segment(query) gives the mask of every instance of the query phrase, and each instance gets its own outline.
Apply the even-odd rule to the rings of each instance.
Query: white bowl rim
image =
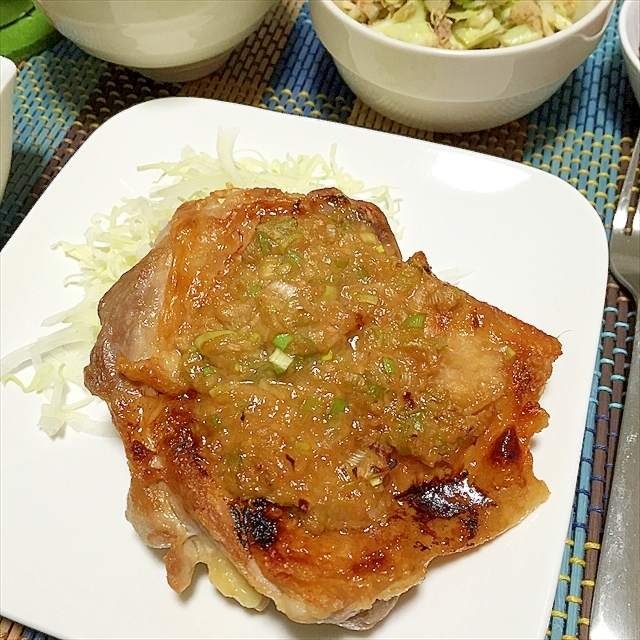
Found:
[[[640,59],[638,50],[633,49],[630,41],[628,27],[631,23],[629,14],[631,13],[632,1],[630,0],[625,0],[622,5],[619,16],[618,25],[618,29],[622,48],[636,70],[640,73]],[[638,11],[638,15],[640,16],[640,11]]]
[[[345,24],[373,40],[404,52],[421,52],[426,55],[440,56],[445,58],[468,57],[470,53],[481,58],[499,57],[513,55],[514,51],[521,51],[525,53],[537,49],[543,49],[556,43],[561,39],[565,39],[579,33],[586,24],[608,11],[609,15],[603,28],[608,24],[616,0],[597,0],[597,4],[586,14],[568,28],[538,40],[511,47],[487,49],[455,50],[430,47],[401,41],[377,32],[351,18],[339,8],[334,0],[309,0],[310,4],[321,3],[330,6],[329,10]],[[590,37],[597,38],[596,35]],[[601,33],[597,35],[598,39]]]

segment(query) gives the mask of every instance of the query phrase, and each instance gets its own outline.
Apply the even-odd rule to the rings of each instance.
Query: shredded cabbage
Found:
[[[106,214],[94,214],[82,244],[60,242],[54,245],[79,264],[79,272],[64,281],[64,285],[77,285],[83,289],[83,298],[76,306],[43,320],[43,327],[65,326],[3,357],[0,363],[0,380],[5,384],[12,382],[28,393],[40,393],[46,398],[38,425],[51,437],[61,433],[66,425],[77,431],[102,436],[118,435],[108,417],[97,419],[91,416],[102,402],[90,395],[83,385],[83,370],[100,329],[97,307],[101,297],[122,275],[148,253],[177,208],[185,201],[206,197],[212,191],[229,187],[276,187],[288,192],[305,193],[324,186],[335,186],[350,196],[373,201],[387,214],[393,227],[398,205],[387,186],[369,188],[342,168],[336,160],[336,145],[331,146],[328,160],[319,155],[287,156],[283,159],[268,159],[254,151],[234,152],[237,130],[221,129],[217,141],[217,157],[185,147],[178,162],[163,162],[139,167],[139,171],[157,171],[161,174],[148,196],[125,200]],[[30,381],[22,381],[31,372]]]
[[[340,8],[352,18],[387,36],[410,43],[439,48],[467,50],[471,49],[505,47],[523,44],[551,35],[570,26],[577,16],[578,0],[335,0]]]

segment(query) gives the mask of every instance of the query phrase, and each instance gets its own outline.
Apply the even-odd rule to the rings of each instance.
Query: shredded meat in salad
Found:
[[[336,0],[339,7],[351,17],[379,32],[402,41],[433,47],[458,50],[505,47],[528,43],[553,34],[570,26],[575,18],[579,0]]]

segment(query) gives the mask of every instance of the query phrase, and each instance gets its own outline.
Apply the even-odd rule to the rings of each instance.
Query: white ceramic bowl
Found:
[[[86,52],[110,62],[134,68],[153,79],[163,81],[185,81],[206,75],[224,63],[232,50],[258,27],[267,11],[278,0],[34,0],[58,30]]]
[[[579,7],[582,16],[566,30],[534,42],[513,47],[487,50],[457,51],[430,48],[401,42],[376,32],[349,17],[331,0],[310,0],[310,12],[318,36],[335,61],[340,74],[356,95],[376,111],[406,125],[442,132],[467,132],[495,127],[525,115],[548,99],[595,48],[603,34],[613,9],[613,0],[581,0]]]
[[[625,0],[619,15],[619,32],[623,55],[628,73],[629,82],[637,100],[640,105],[640,60],[639,56],[640,36],[640,0]]]
[[[16,66],[12,61],[4,57],[0,57],[0,199],[1,199],[5,188],[9,173],[12,154],[13,126],[13,95],[16,72]]]

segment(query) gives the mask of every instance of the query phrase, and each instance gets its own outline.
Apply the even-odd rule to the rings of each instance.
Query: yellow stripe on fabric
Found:
[[[582,604],[582,598],[576,596],[568,595],[565,599],[567,602],[577,604]]]
[[[577,623],[580,625],[587,625],[587,627],[590,623],[590,619],[585,617],[580,617],[579,619],[578,617]]]
[[[599,550],[601,549],[601,545],[599,543],[593,542],[585,542],[584,547],[586,549],[594,549]]]
[[[591,588],[595,587],[595,581],[585,579],[581,581],[581,586],[584,587],[591,587]]]
[[[551,612],[551,616],[554,617],[558,617],[566,620],[569,616],[567,614],[561,611],[556,610],[552,610]]]
[[[586,561],[582,559],[574,556],[569,559],[570,564],[579,565],[583,567],[586,567]]]
[[[559,580],[570,582],[571,580],[570,576],[564,574],[560,574],[559,576]]]

